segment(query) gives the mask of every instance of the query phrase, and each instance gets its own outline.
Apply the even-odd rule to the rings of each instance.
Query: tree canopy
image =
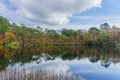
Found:
[[[9,21],[9,20],[4,17],[0,16],[0,32],[4,32],[10,30],[11,25]]]

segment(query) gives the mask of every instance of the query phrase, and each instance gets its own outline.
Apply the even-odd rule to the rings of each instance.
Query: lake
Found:
[[[41,71],[49,73],[49,75],[52,75],[54,72],[54,75],[71,76],[77,77],[81,80],[120,80],[120,53],[118,50],[111,48],[89,48],[83,47],[85,48],[79,47],[26,47],[17,48],[13,49],[9,48],[2,48],[4,47],[0,48],[0,71],[1,75],[8,70],[16,69],[21,70],[25,69],[28,73],[32,70],[35,71],[39,70],[40,69]],[[1,79],[2,76],[0,76]]]

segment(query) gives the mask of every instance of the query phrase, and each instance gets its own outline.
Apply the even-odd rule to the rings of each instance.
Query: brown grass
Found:
[[[7,69],[9,70],[2,71],[0,74],[0,80],[84,80],[79,78],[78,78],[74,76],[67,75],[65,76],[61,74],[59,75],[54,75],[54,74],[53,72],[51,76],[51,72],[50,74],[45,72],[40,71],[42,70],[38,70],[36,71],[32,70],[29,72],[25,70],[27,69],[21,69],[23,70],[17,69]]]

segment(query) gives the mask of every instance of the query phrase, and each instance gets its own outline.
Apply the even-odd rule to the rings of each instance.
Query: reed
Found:
[[[57,76],[54,72],[50,73],[52,72],[43,72],[41,69],[37,70],[33,70],[33,69],[29,71],[28,72],[25,68],[21,70],[22,69],[18,69],[14,68],[16,69],[8,69],[4,71],[3,70],[0,74],[0,80],[84,80],[78,77],[76,77],[72,75],[66,74],[67,75],[62,75],[62,73],[58,75]]]

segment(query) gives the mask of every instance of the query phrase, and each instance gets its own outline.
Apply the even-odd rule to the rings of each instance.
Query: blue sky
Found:
[[[81,22],[79,23],[90,24],[91,23],[96,24],[105,23],[106,22],[111,23],[113,21],[112,25],[113,24],[116,25],[114,24],[118,23],[118,21],[120,22],[119,18],[120,20],[120,3],[119,5],[120,1],[120,0],[103,0],[101,6],[102,7],[97,7],[96,9],[96,7],[83,12],[79,14],[75,14],[74,16],[81,17],[79,16],[83,17],[78,19],[74,18],[69,18],[71,19],[71,23],[77,23]],[[117,20],[116,23],[114,20],[110,20],[113,19]],[[109,18],[107,19],[104,18]]]
[[[100,27],[99,26],[99,25],[106,22],[110,24],[111,26],[114,25],[118,26],[119,28],[120,16],[120,10],[119,6],[120,0],[65,0],[67,1],[61,0],[51,0],[51,2],[47,2],[50,0],[36,0],[38,1],[32,0],[0,0],[0,15],[5,17],[9,19],[12,22],[14,22],[18,24],[24,24],[28,26],[34,26],[38,25],[43,26],[47,28],[52,28],[56,29],[65,27],[67,28],[78,29],[76,28],[81,29],[79,28],[87,29],[92,26]]]
[[[102,3],[101,7],[102,6],[101,8],[93,8],[89,10],[82,13],[81,15],[86,15],[95,16],[93,15],[102,16],[106,16],[111,15],[109,16],[114,16],[118,15],[119,17],[120,13],[120,3],[119,5],[120,1],[120,0],[103,0]]]

